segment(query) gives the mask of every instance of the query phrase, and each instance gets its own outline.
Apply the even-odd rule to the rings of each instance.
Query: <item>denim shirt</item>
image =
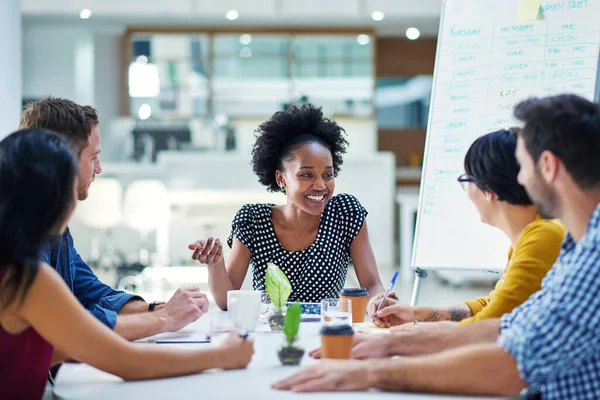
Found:
[[[127,302],[133,299],[143,300],[141,297],[115,290],[100,281],[91,269],[82,259],[74,247],[73,239],[68,228],[63,235],[42,247],[40,259],[55,268],[65,281],[67,285],[82,305],[104,324],[112,329],[116,325],[117,313]]]

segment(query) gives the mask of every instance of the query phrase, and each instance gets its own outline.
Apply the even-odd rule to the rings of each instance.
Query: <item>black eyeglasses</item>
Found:
[[[466,173],[461,175],[457,178],[458,183],[460,184],[463,189],[463,190],[467,191],[469,183],[474,182],[476,181],[472,178],[467,175]]]

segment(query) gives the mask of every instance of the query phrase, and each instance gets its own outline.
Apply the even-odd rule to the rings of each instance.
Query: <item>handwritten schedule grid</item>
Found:
[[[416,266],[427,266],[417,261],[430,259],[418,247],[420,233],[431,236],[426,242],[442,250],[449,240],[438,234],[440,222],[473,225],[473,235],[480,235],[484,229],[475,211],[456,182],[456,177],[464,172],[462,166],[465,153],[472,142],[485,133],[516,125],[512,113],[516,104],[525,98],[563,93],[575,93],[593,100],[596,88],[600,35],[600,0],[569,0],[557,2],[542,2],[539,20],[522,22],[517,20],[518,1],[480,0],[447,0],[440,31],[427,143],[415,253]],[[497,254],[506,254],[504,249]]]

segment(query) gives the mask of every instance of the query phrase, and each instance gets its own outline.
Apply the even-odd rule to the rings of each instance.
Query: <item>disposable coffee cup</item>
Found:
[[[351,326],[347,325],[334,325],[330,326],[323,326],[320,332],[321,334],[321,357],[328,359],[350,359],[353,345],[353,338],[354,332]]]
[[[352,319],[353,323],[360,323],[364,322],[366,313],[369,296],[368,292],[366,288],[344,288],[340,294],[340,298],[345,298],[351,300],[352,304]]]

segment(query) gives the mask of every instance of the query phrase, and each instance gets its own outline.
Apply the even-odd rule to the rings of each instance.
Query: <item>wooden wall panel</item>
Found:
[[[382,129],[378,130],[378,151],[393,151],[396,155],[396,162],[397,166],[409,166],[409,158],[411,154],[417,154],[422,157],[424,149],[425,139],[425,128],[410,128],[408,129]]]
[[[433,75],[437,38],[423,38],[413,41],[402,38],[386,37],[378,37],[376,43],[376,77],[410,77],[425,74]],[[405,166],[409,164],[409,155],[414,154],[423,155],[425,139],[425,127],[401,129],[378,129],[378,149],[382,151],[393,151],[396,155],[397,166]]]
[[[401,38],[387,37],[378,37],[376,43],[377,54],[376,57],[376,77],[405,77],[414,76],[422,74],[433,74],[437,38],[423,38],[413,41]]]

